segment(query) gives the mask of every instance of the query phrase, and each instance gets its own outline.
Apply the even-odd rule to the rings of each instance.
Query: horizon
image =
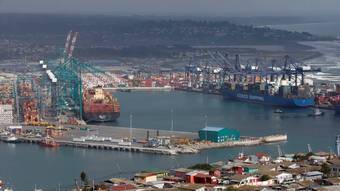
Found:
[[[301,0],[297,2],[294,0],[279,0],[275,1],[269,0],[228,0],[224,1],[216,0],[173,0],[169,1],[163,0],[115,0],[111,1],[107,0],[98,0],[95,2],[91,0],[60,0],[56,1],[50,0],[0,0],[0,13],[17,13],[56,14],[89,15],[131,16],[135,15],[156,16],[197,17],[248,17],[297,16],[301,17],[318,16],[328,16],[339,15],[340,9],[340,1],[334,0]]]

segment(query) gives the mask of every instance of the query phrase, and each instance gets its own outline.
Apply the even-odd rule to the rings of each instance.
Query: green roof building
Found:
[[[213,142],[218,142],[216,143],[222,142],[239,140],[240,138],[240,132],[237,130],[227,128],[217,127],[206,127],[200,130],[199,131],[199,138],[201,141],[205,140]]]

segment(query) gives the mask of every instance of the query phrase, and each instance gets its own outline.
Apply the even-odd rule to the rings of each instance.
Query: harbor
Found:
[[[258,61],[244,58],[237,51],[233,56],[218,50],[200,50],[193,57],[194,62],[185,63],[181,68],[150,70],[136,66],[113,68],[107,70],[73,56],[73,50],[76,45],[78,32],[70,31],[66,40],[64,51],[56,60],[35,60],[31,65],[35,72],[21,73],[12,73],[0,72],[0,103],[1,145],[4,155],[0,171],[5,172],[3,176],[8,179],[15,176],[21,181],[31,185],[35,181],[43,182],[50,186],[59,182],[70,184],[79,171],[86,170],[93,174],[93,179],[103,179],[99,177],[111,173],[116,176],[127,177],[146,168],[167,169],[185,166],[204,161],[217,161],[227,156],[245,152],[264,151],[279,157],[291,152],[328,150],[334,152],[334,136],[340,132],[337,127],[340,119],[335,114],[339,101],[340,85],[335,83],[321,84],[315,83],[306,75],[321,72],[319,67],[306,65],[303,61],[297,61],[287,55],[276,56],[277,62],[262,59],[260,68]],[[19,175],[23,168],[35,173],[30,177]],[[62,168],[71,168],[75,170],[65,175]],[[21,183],[19,190],[25,190]]]

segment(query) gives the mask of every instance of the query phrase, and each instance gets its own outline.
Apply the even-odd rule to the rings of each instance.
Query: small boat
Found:
[[[4,182],[1,180],[0,181],[0,191],[13,191],[13,189],[6,186]]]
[[[41,146],[46,147],[58,147],[60,146],[59,143],[58,143],[51,137],[45,137],[41,140],[40,144]]]
[[[314,113],[312,114],[307,115],[311,117],[323,116],[324,114],[324,112],[320,111],[320,109],[319,108],[315,108],[314,111]]]
[[[276,113],[282,113],[284,112],[280,109],[277,109],[273,112]]]
[[[4,142],[9,143],[15,143],[19,142],[19,140],[15,135],[11,134],[9,135],[4,137],[3,140]]]

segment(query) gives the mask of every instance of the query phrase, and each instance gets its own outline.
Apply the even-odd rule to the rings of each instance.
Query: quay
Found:
[[[62,135],[54,138],[55,141],[61,146],[65,146],[79,148],[94,149],[118,151],[147,153],[168,155],[187,154],[194,154],[198,153],[202,150],[220,148],[244,146],[253,146],[278,142],[287,141],[287,135],[274,135],[262,137],[241,137],[240,140],[228,141],[217,143],[206,141],[199,141],[198,133],[191,132],[173,131],[149,129],[130,128],[122,127],[115,127],[99,125],[86,125],[82,126],[65,126]],[[43,138],[40,137],[28,136],[24,134],[17,136],[20,142],[26,143],[39,144]],[[35,129],[39,129],[44,132],[47,128],[45,127],[24,126],[22,131],[30,131]],[[147,140],[159,140],[162,142],[167,141],[167,143],[154,145],[150,145]],[[94,138],[90,140],[84,140],[90,137]]]
[[[109,90],[113,91],[117,90],[126,91],[149,91],[147,90],[156,91],[169,91],[174,89],[173,87],[169,86],[165,86],[163,87],[106,87],[102,88],[105,90]]]

